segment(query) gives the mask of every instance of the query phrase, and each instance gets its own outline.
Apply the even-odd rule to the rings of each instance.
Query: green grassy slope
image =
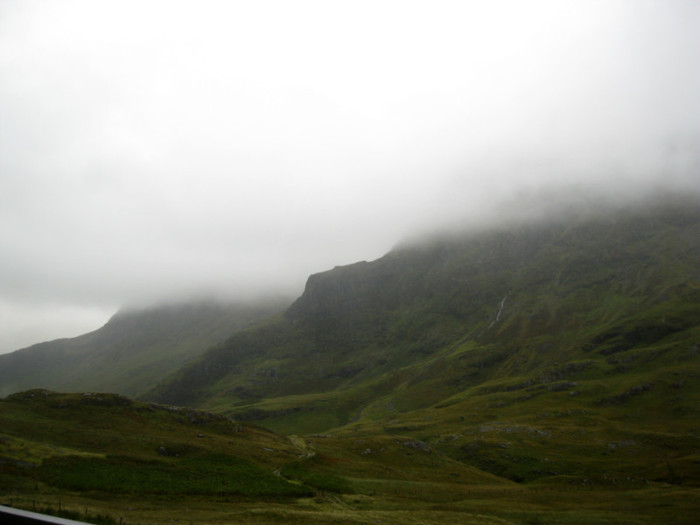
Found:
[[[427,364],[438,356],[466,347],[481,358],[476,364],[479,374],[436,395],[488,379],[529,373],[551,364],[612,354],[669,337],[697,326],[698,270],[700,229],[698,205],[688,204],[667,208],[627,211],[581,222],[561,221],[552,225],[532,225],[441,240],[426,246],[401,248],[374,262],[341,267],[310,277],[303,295],[285,313],[261,326],[242,332],[208,351],[202,358],[160,385],[149,397],[181,403],[253,408],[277,398],[309,395],[359,397],[349,405],[360,407],[383,391],[392,391],[411,366]]]
[[[515,457],[531,441],[552,439],[553,432],[511,422],[509,429],[497,421],[477,427],[461,420],[462,426],[480,434],[476,446],[466,446],[453,436],[426,436],[424,441],[412,435],[437,423],[418,410],[404,421],[388,421],[384,429],[372,428],[367,422],[325,435],[281,437],[263,429],[198,410],[142,403],[112,394],[61,394],[35,389],[0,399],[0,503],[24,508],[63,512],[64,516],[109,524],[222,523],[337,523],[472,524],[616,524],[639,525],[696,523],[698,488],[687,483],[619,478],[612,474],[574,483],[570,477],[557,476],[531,483],[517,483],[472,466],[453,452],[479,457],[483,467],[490,468],[490,448],[500,449],[504,457]],[[606,446],[609,458],[596,458],[612,468],[647,444],[619,440]],[[564,452],[552,446],[547,455],[554,469]],[[684,476],[677,460],[669,461],[677,476]]]
[[[222,304],[201,302],[123,311],[116,313],[105,326],[91,333],[71,339],[64,339],[43,343],[5,355],[0,355],[0,394],[4,395],[31,388],[46,388],[67,391],[106,391],[135,396],[150,388],[159,380],[172,373],[212,345],[240,329],[283,309],[287,303],[275,302],[255,304]]]
[[[625,210],[582,220],[522,226],[463,237],[448,237],[426,245],[401,248],[374,262],[343,267],[310,277],[304,295],[285,313],[260,326],[234,335],[148,393],[155,400],[202,407],[259,423],[280,433],[398,435],[419,441],[461,463],[518,482],[564,479],[573,484],[646,483],[652,480],[674,483],[700,484],[698,422],[700,408],[700,206],[688,201],[655,208]]]
[[[297,456],[298,450],[289,440],[251,425],[244,426],[220,416],[193,410],[139,403],[115,394],[61,394],[43,390],[31,390],[0,399],[0,453],[4,483],[10,480],[15,488],[41,483],[64,490],[101,491],[109,493],[194,494],[228,494],[266,496],[298,496],[309,494],[311,489],[276,476],[272,472]]]

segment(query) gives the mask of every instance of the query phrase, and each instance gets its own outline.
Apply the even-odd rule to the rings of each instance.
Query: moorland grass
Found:
[[[205,494],[220,495],[229,494],[264,497],[301,497],[314,495],[314,491],[308,486],[291,483],[243,459],[221,454],[208,454],[183,459],[178,461],[145,461],[127,457],[109,456],[104,459],[66,456],[48,459],[34,473],[37,479],[56,487],[76,491],[99,491],[129,494]]]

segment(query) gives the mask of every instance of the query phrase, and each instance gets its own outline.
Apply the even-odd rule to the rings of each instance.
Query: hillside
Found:
[[[0,491],[5,504],[39,500],[54,511],[61,508],[61,499],[56,505],[56,494],[63,494],[63,508],[80,494],[87,495],[87,502],[79,507],[79,517],[90,521],[87,505],[99,516],[105,516],[105,507],[119,506],[119,498],[138,493],[140,497],[179,499],[196,496],[275,498],[282,499],[306,497],[314,493],[313,485],[290,481],[272,472],[299,457],[299,446],[289,439],[251,425],[241,425],[224,417],[194,410],[140,403],[119,395],[99,393],[63,394],[38,389],[12,395],[0,400]],[[138,519],[152,523],[147,512]]]
[[[0,394],[4,395],[32,388],[44,388],[65,391],[105,391],[135,396],[145,391],[217,342],[226,338],[234,332],[283,309],[287,304],[279,300],[265,303],[222,304],[213,302],[196,302],[137,309],[125,309],[117,313],[100,329],[78,337],[41,343],[8,354],[0,355]]]
[[[617,479],[699,482],[697,424],[700,413],[700,208],[695,201],[684,200],[599,214],[441,238],[430,243],[400,247],[379,260],[342,267],[309,277],[304,294],[284,313],[255,328],[236,333],[145,395],[147,399],[208,409],[258,423],[279,432],[409,436],[461,462],[519,482],[564,476],[576,483]],[[608,454],[616,454],[619,461],[609,462]]]
[[[394,433],[281,437],[254,425],[197,410],[137,402],[118,395],[101,393],[65,394],[33,389],[0,400],[0,503],[103,525],[190,523],[266,523],[332,524],[400,523],[410,525],[518,525],[535,523],[617,525],[695,524],[697,487],[625,480],[613,486],[614,477],[576,486],[565,480],[519,484],[460,462],[419,440]]]
[[[700,203],[688,198],[654,204],[457,234],[402,245],[376,261],[357,263],[310,276],[303,294],[288,309],[232,333],[170,375],[136,401],[114,394],[61,394],[41,389],[15,394],[0,400],[0,504],[72,512],[73,517],[101,516],[95,523],[329,523],[637,525],[697,523],[700,477]],[[168,333],[174,342],[212,319],[206,311],[190,326],[163,322],[163,311],[114,316],[108,330],[156,345]]]

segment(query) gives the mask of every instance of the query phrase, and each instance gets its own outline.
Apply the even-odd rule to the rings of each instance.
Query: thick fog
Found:
[[[341,264],[377,258],[406,236],[454,224],[469,225],[497,216],[504,203],[539,195],[601,195],[608,199],[632,199],[667,188],[686,191],[700,187],[700,2],[667,0],[493,1],[254,1],[60,1],[3,0],[0,11],[0,353],[48,339],[73,336],[98,328],[119,306],[193,297],[247,298],[261,294],[300,294],[308,275]]]

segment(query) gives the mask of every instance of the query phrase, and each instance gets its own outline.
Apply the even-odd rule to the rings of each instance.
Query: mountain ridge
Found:
[[[87,505],[135,522],[170,522],[174,519],[290,523],[383,522],[418,523],[695,524],[700,465],[700,202],[688,198],[666,203],[450,235],[424,243],[401,245],[378,260],[341,266],[309,277],[303,294],[287,308],[227,335],[134,401],[110,394],[59,394],[37,389],[1,399],[0,480],[27,509],[39,498],[85,512]]]
[[[422,375],[415,369],[469,346],[476,370],[453,380],[456,385],[534,373],[561,360],[585,361],[591,351],[616,353],[694,330],[698,325],[696,306],[699,302],[697,265],[700,213],[693,199],[654,207],[629,209],[582,220],[526,225],[522,227],[453,237],[414,247],[401,247],[378,260],[345,266],[310,276],[303,295],[281,315],[260,327],[233,335],[145,395],[147,399],[198,406],[261,422],[280,432],[321,432],[353,422],[385,396],[406,387],[405,375]],[[413,393],[424,404],[437,403],[446,390],[434,384],[431,391]],[[537,350],[557,347],[559,353]],[[305,416],[316,423],[301,422]],[[418,402],[405,402],[408,408]]]
[[[112,316],[104,326],[92,332],[73,338],[67,338],[41,343],[0,356],[0,393],[7,394],[33,388],[45,388],[68,391],[97,390],[135,396],[150,388],[155,380],[172,372],[207,348],[236,331],[285,307],[287,303],[281,300],[254,303],[222,303],[214,301],[196,301],[137,308],[123,308]]]

